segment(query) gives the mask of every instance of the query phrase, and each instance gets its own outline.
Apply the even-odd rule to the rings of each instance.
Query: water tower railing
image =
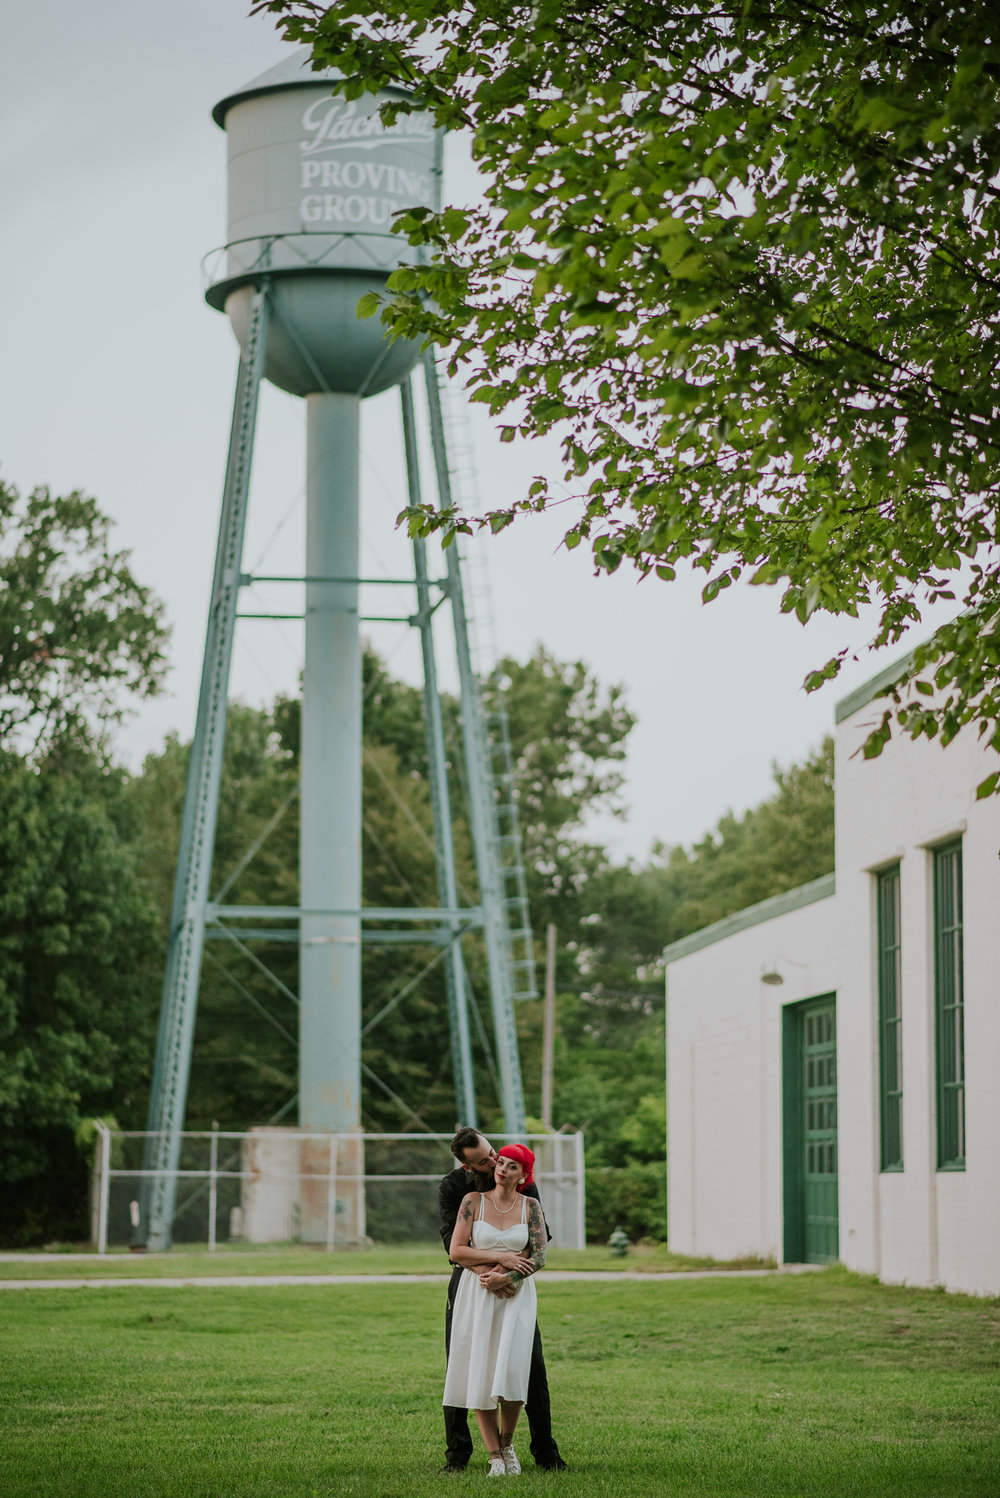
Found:
[[[235,240],[209,251],[201,261],[203,285],[205,291],[235,278],[275,271],[334,270],[385,271],[385,244],[392,243],[402,261],[409,247],[403,237],[390,233],[371,231],[303,231],[263,236],[257,235]],[[351,263],[353,257],[357,258],[357,265]]]

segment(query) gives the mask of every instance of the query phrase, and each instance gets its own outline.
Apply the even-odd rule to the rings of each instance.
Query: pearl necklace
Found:
[[[496,1212],[501,1215],[509,1214],[517,1204],[517,1194],[508,1208],[502,1208],[498,1205],[496,1197],[496,1188],[494,1187],[491,1197]]]

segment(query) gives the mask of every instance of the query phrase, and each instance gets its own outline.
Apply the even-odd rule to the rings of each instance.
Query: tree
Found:
[[[83,751],[64,751],[35,766],[6,754],[0,766],[0,1176],[5,1201],[0,1233],[7,1246],[21,1246],[50,1237],[86,1237],[87,1163],[75,1140],[88,1115],[112,1112],[123,1127],[141,1128],[155,1030],[157,961],[154,908],[139,880],[131,849],[137,831],[130,826],[121,777]]]
[[[154,1033],[157,956],[154,909],[137,873],[125,775],[110,762],[105,730],[122,717],[128,698],[158,692],[165,670],[162,606],[130,572],[126,554],[110,549],[110,523],[93,500],[78,493],[59,498],[39,487],[23,502],[16,490],[0,482],[0,1179],[4,1191],[3,1238],[8,1245],[38,1241],[39,1237],[86,1235],[87,1160],[78,1135],[89,1115],[112,1109],[123,1126],[140,1126]]]
[[[738,817],[728,810],[710,832],[689,848],[660,846],[645,869],[617,868],[608,870],[593,893],[596,918],[590,923],[590,961],[598,967],[610,987],[628,988],[630,976],[641,970],[660,977],[659,955],[664,946],[752,904],[803,885],[834,870],[833,740],[829,738],[804,761],[785,770],[772,766],[776,793]]]
[[[612,1033],[619,1028],[629,1030],[657,1007],[662,995],[664,947],[735,912],[816,879],[834,869],[833,743],[829,738],[804,761],[785,770],[774,765],[775,793],[739,817],[728,810],[705,836],[690,847],[659,845],[645,867],[609,866],[589,885],[584,916],[575,935],[580,988],[590,1007],[589,1024],[597,1039],[617,1045]]]
[[[773,769],[775,793],[739,817],[728,811],[693,847],[660,847],[646,867],[604,865],[584,887],[577,921],[560,928],[558,1027],[553,1122],[585,1129],[588,1166],[588,1233],[605,1239],[617,1221],[624,1220],[630,1236],[663,1235],[665,1171],[663,948],[671,942],[740,909],[832,871],[834,859],[833,744],[828,740],[801,764]],[[536,1007],[524,1005],[518,1015],[526,1088],[531,1101],[539,1094],[541,1057],[541,1017]]]
[[[60,498],[39,487],[24,501],[17,490],[0,482],[0,745],[41,756],[54,742],[90,741],[123,715],[122,696],[145,697],[160,691],[166,670],[163,606],[130,572],[127,553],[110,550],[110,522],[93,500],[77,492]]]
[[[450,349],[451,367],[469,369],[474,396],[505,417],[504,439],[562,431],[567,478],[579,501],[565,544],[591,543],[597,569],[612,571],[626,560],[669,581],[684,564],[706,571],[705,599],[741,580],[780,586],[782,611],[854,615],[868,601],[880,611],[873,646],[900,641],[927,601],[961,595],[967,611],[915,650],[865,751],[877,754],[894,726],[948,740],[970,721],[1000,748],[1000,560],[996,545],[1000,412],[996,400],[1000,274],[1000,45],[993,6],[982,0],[873,0],[869,5],[752,0],[735,7],[624,0],[466,0],[388,0],[358,8],[354,0],[263,0],[290,39],[306,43],[316,64],[337,66],[348,98],[395,83],[413,91],[385,115],[427,108],[444,127],[469,130],[485,179],[485,204],[403,214],[396,227],[430,251],[429,264],[397,270],[382,316],[394,334],[418,334]],[[541,477],[518,502],[487,517],[495,529],[550,499]],[[467,519],[426,509],[408,514],[414,531],[467,527]],[[837,675],[845,650],[806,677],[810,689]]]
[[[599,810],[625,815],[620,798],[628,737],[636,720],[624,702],[624,690],[619,684],[603,688],[583,661],[560,662],[540,645],[526,662],[503,657],[494,678],[485,684],[485,702],[493,707],[501,683],[516,777],[520,828],[533,923],[540,932],[549,920],[568,931],[584,914],[586,885],[607,863],[606,850],[580,836],[589,814]]]
[[[208,1129],[217,1120],[223,1128],[242,1129],[250,1122],[266,1122],[296,1093],[297,1021],[294,1005],[239,948],[218,940],[206,941],[187,1105],[188,1127]],[[297,784],[297,758],[280,739],[274,714],[233,702],[228,711],[226,746],[211,883],[213,897],[232,879],[226,901],[294,905],[298,902],[297,807],[288,801]],[[147,757],[142,770],[126,787],[137,836],[134,852],[140,881],[155,902],[158,919],[158,953],[154,1000],[158,1009],[165,963],[190,746],[171,735],[160,752]],[[297,953],[294,946],[251,943],[249,947],[294,994],[297,981]],[[286,809],[245,868],[240,864],[284,805]]]

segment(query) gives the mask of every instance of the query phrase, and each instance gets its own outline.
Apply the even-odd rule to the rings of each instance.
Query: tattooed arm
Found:
[[[449,1257],[452,1262],[470,1268],[474,1267],[475,1250],[470,1246],[470,1241],[473,1223],[481,1201],[481,1196],[478,1192],[465,1195],[459,1208],[449,1247]]]
[[[481,1283],[487,1288],[504,1298],[514,1293],[525,1278],[541,1269],[545,1264],[547,1253],[548,1232],[540,1204],[537,1200],[528,1198],[528,1243],[523,1253],[525,1267],[512,1269],[505,1272],[488,1271],[480,1275]]]

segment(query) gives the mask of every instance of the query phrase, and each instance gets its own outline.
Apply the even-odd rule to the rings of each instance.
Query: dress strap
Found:
[[[485,1210],[486,1192],[481,1193],[481,1203],[480,1207],[479,1220],[485,1220]]]
[[[524,1224],[527,1220],[527,1198],[522,1193],[522,1208],[521,1223]]]

